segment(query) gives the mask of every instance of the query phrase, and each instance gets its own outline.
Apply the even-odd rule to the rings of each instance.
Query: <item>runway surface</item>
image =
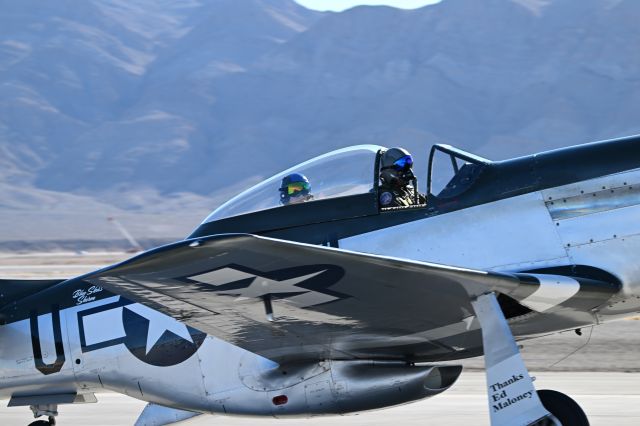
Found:
[[[404,406],[349,416],[282,420],[276,419],[234,418],[214,416],[200,416],[184,424],[190,425],[267,426],[290,426],[302,424],[310,426],[374,426],[391,425],[414,426],[442,425],[459,426],[476,426],[489,425],[487,404],[484,389],[484,375],[481,371],[465,372],[457,383],[448,391],[433,398]],[[589,417],[592,426],[636,426],[640,424],[640,373],[590,373],[568,372],[544,372],[536,374],[536,387],[540,389],[551,388],[570,394],[583,408]],[[71,406],[61,406],[58,426],[117,426],[132,425],[145,404],[132,398],[111,393],[97,394],[99,403]],[[0,424],[4,426],[27,426],[31,420],[29,408],[6,408],[3,403],[0,412]]]

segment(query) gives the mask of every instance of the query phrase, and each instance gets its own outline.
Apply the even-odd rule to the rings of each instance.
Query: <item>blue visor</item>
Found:
[[[398,170],[404,170],[412,167],[413,163],[413,161],[411,155],[407,155],[403,157],[402,157],[393,163],[393,167]]]

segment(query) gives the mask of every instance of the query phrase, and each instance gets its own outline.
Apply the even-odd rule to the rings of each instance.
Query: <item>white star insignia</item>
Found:
[[[169,331],[186,340],[193,343],[193,341],[186,325],[170,317],[160,313],[152,309],[140,304],[134,304],[126,307],[126,308],[149,320],[149,327],[147,336],[146,351],[147,355],[164,333],[165,331]]]
[[[250,284],[246,288],[230,290],[223,290],[217,291],[218,294],[227,295],[238,295],[236,301],[252,298],[260,298],[267,295],[271,295],[293,293],[302,293],[285,300],[299,307],[305,307],[327,302],[337,299],[336,297],[297,286],[298,284],[308,280],[327,271],[323,270],[317,272],[281,281],[273,280],[268,278],[247,273],[230,267],[220,269],[199,275],[188,277],[192,280],[218,287],[222,285],[247,279],[251,279]]]

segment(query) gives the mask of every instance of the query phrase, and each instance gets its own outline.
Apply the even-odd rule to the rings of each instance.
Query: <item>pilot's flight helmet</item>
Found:
[[[302,196],[302,199],[306,201],[310,196],[311,187],[309,181],[305,175],[298,173],[292,173],[283,178],[279,189],[280,193],[280,200],[282,204],[289,204],[292,200]]]
[[[414,177],[412,170],[413,162],[412,156],[405,148],[395,147],[387,150],[382,154],[380,162],[380,177],[383,182],[384,183],[392,185],[405,185],[412,181]]]

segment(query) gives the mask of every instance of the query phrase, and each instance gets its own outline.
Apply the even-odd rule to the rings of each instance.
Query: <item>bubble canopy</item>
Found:
[[[232,198],[214,211],[203,222],[207,223],[230,217],[281,206],[279,189],[283,177],[291,173],[300,173],[306,176],[310,182],[313,199],[310,203],[319,200],[365,193],[371,191],[374,185],[374,177],[375,159],[378,151],[384,147],[374,145],[359,145],[333,151],[309,160],[290,168],[267,179]]]

